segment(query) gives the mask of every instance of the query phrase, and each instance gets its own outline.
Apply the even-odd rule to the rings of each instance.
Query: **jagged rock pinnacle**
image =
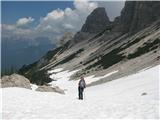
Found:
[[[82,27],[81,32],[96,33],[103,31],[108,24],[110,23],[109,19],[105,10],[105,8],[101,7],[99,7],[94,10],[93,11],[87,18],[85,23]]]

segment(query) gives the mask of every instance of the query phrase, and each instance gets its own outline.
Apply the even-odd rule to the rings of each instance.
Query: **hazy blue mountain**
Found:
[[[55,47],[55,45],[51,43],[51,42],[48,38],[44,37],[40,37],[33,40],[27,39],[21,38],[23,39],[16,39],[18,40],[12,39],[2,38],[1,44],[2,46],[1,51],[2,49],[1,59],[2,57],[2,70],[8,69],[12,67],[16,68],[20,68],[21,66],[25,64],[29,64],[37,60],[43,56],[47,51]]]

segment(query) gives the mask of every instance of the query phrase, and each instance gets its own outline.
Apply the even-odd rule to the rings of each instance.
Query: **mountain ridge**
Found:
[[[99,25],[93,28],[101,28],[98,30],[92,30],[92,25],[85,25],[93,22],[88,22],[88,18],[82,28],[71,40],[67,41],[64,45],[57,48],[49,52],[41,59],[33,64],[24,67],[19,70],[20,74],[24,75],[30,79],[32,83],[39,84],[43,84],[50,81],[47,71],[56,68],[62,68],[66,70],[72,70],[81,69],[71,77],[73,79],[77,79],[81,76],[85,76],[92,75],[99,76],[113,71],[118,70],[118,72],[100,81],[93,83],[89,86],[100,84],[121,77],[134,73],[149,66],[154,66],[159,64],[159,57],[158,52],[160,48],[159,44],[160,34],[160,21],[159,16],[160,4],[156,5],[156,2],[132,1],[127,1],[122,11],[120,16],[115,19],[114,22],[110,22],[107,18],[107,13],[104,18],[104,8],[101,12],[102,16],[107,22],[105,22],[107,26],[99,27]],[[153,13],[155,12],[154,16],[158,16],[153,18],[148,18],[150,17],[149,13]],[[98,13],[94,11],[88,16],[97,16],[92,13]],[[149,20],[142,21],[145,17]],[[45,59],[48,55],[50,59]],[[146,9],[152,9],[151,12]],[[148,13],[142,13],[146,10]],[[138,18],[139,14],[143,14]],[[143,25],[141,26],[138,25],[143,23]],[[155,7],[149,7],[153,5]],[[40,76],[46,76],[42,78]],[[100,24],[104,22],[97,23]]]

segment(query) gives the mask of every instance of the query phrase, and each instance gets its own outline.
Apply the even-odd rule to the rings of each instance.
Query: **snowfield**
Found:
[[[0,89],[2,94],[2,98],[3,102],[2,107],[3,108],[1,112],[3,116],[3,119],[47,119],[68,118],[72,118],[76,119],[85,118],[85,119],[90,118],[90,119],[94,118],[98,118],[102,119],[103,118],[118,119],[122,118],[131,119],[159,119],[159,111],[158,113],[159,105],[159,71],[160,65],[146,70],[141,71],[136,74],[115,80],[104,84],[86,88],[85,93],[85,98],[83,101],[77,99],[78,95],[77,91],[77,87],[78,81],[68,81],[71,75],[77,71],[63,71],[62,68],[57,70],[51,71],[47,71],[50,73],[54,73],[50,77],[56,80],[50,83],[51,84],[57,85],[61,88],[65,89],[65,95],[60,95],[62,94],[48,92],[48,93],[33,91],[37,86],[32,85],[33,90],[31,90],[20,88],[6,88]],[[92,81],[101,79],[110,75],[119,71],[114,71],[107,75],[98,78],[94,78],[94,76],[92,76],[85,78],[88,83]]]

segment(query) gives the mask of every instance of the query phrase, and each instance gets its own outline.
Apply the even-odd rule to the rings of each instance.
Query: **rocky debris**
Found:
[[[95,9],[87,18],[85,23],[82,27],[81,32],[96,33],[103,32],[101,31],[105,30],[106,26],[110,23],[109,19],[105,10],[105,8],[101,7],[99,7]]]
[[[9,87],[19,87],[24,88],[31,89],[30,81],[26,78],[25,77],[18,74],[13,74],[9,76],[6,76],[2,77],[1,82],[1,86],[2,88]]]
[[[57,86],[51,86],[53,87],[44,85],[43,86],[39,86],[36,90],[36,91],[45,92],[56,92],[61,94],[65,94],[64,90],[61,89]]]
[[[160,2],[150,1],[126,1],[125,3],[125,7],[123,8],[121,12],[121,16],[116,18],[114,22],[114,23],[119,30],[125,33],[128,32],[135,32],[140,30],[146,27],[153,22],[159,19],[160,17]]]

